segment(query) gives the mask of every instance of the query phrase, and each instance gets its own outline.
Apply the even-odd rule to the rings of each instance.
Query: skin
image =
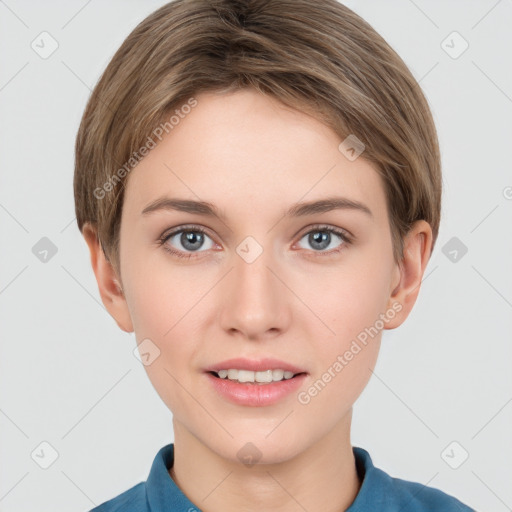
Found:
[[[403,264],[395,264],[383,185],[374,167],[361,156],[352,162],[337,149],[342,139],[321,122],[250,89],[229,93],[204,93],[197,96],[198,105],[131,171],[125,192],[121,225],[120,270],[117,274],[99,247],[93,227],[87,225],[83,232],[103,303],[122,330],[135,333],[138,344],[147,337],[160,349],[160,356],[145,367],[152,384],[173,415],[175,459],[170,475],[191,501],[204,511],[297,511],[300,505],[307,510],[340,511],[350,507],[360,488],[350,438],[352,406],[368,382],[377,359],[382,330],[307,404],[299,403],[296,392],[270,407],[236,406],[215,393],[203,371],[207,366],[239,355],[255,359],[267,356],[283,359],[309,372],[300,392],[308,389],[347,349],[361,331],[374,325],[380,314],[399,304],[402,308],[383,327],[392,330],[403,323],[413,308],[431,251],[432,230],[426,221],[417,221],[406,238]],[[320,199],[335,194],[359,201],[371,208],[373,218],[355,210],[338,210],[296,218],[283,218],[284,211],[295,202]],[[144,216],[140,213],[149,203],[165,195],[214,203],[226,217],[226,221],[186,212],[160,211]],[[189,260],[170,255],[157,240],[170,229],[189,224],[203,226],[208,233],[196,252],[181,243],[179,234],[166,242],[167,246],[194,256]],[[333,233],[327,249],[307,237],[316,223],[346,229],[354,236],[350,245]],[[261,245],[263,253],[250,265],[236,253],[236,247],[249,235]],[[236,453],[249,441],[263,454],[257,464],[249,467],[241,463]]]

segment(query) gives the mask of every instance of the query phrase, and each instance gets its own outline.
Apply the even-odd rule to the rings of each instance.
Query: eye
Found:
[[[206,231],[198,226],[193,226],[191,227],[182,227],[178,230],[173,231],[165,234],[159,239],[159,244],[167,251],[178,257],[187,258],[191,258],[195,257],[193,253],[196,252],[205,252],[198,250],[204,247],[205,238],[209,239],[211,243],[205,250],[211,249],[214,244],[212,239],[207,235]],[[172,247],[178,245],[178,251]],[[191,253],[186,253],[191,250]]]
[[[204,229],[199,226],[183,226],[178,229],[165,233],[159,238],[158,243],[168,252],[180,258],[190,259],[197,257],[194,253],[205,252],[216,245]],[[303,235],[300,240],[306,239],[315,252],[320,256],[329,255],[340,252],[344,246],[352,242],[351,236],[344,230],[325,225],[315,226]],[[331,246],[333,241],[334,234],[342,243],[328,251],[324,250]],[[206,237],[211,243],[205,245]]]
[[[301,240],[306,239],[307,243],[313,248],[314,252],[324,253],[327,255],[341,251],[344,245],[351,243],[351,239],[347,233],[343,230],[331,227],[332,226],[324,226],[316,226],[302,236]],[[343,242],[333,249],[331,244],[334,242],[333,235]],[[332,250],[324,251],[331,246]]]

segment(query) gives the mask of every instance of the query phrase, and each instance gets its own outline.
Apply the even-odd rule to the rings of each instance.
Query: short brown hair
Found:
[[[386,194],[395,261],[399,263],[403,254],[403,238],[416,220],[423,219],[431,225],[433,236],[432,250],[438,234],[441,210],[441,163],[436,130],[427,101],[420,87],[401,58],[369,24],[347,7],[335,0],[175,0],[159,8],[135,27],[112,58],[90,96],[76,137],[74,187],[77,224],[81,232],[86,221],[93,225],[107,258],[119,270],[119,234],[125,182],[137,160],[137,151],[148,143],[157,126],[163,126],[177,107],[191,103],[193,96],[206,91],[230,91],[249,86],[273,96],[286,105],[312,115],[332,128],[341,137],[354,136],[366,145],[362,157],[374,164],[382,178]]]

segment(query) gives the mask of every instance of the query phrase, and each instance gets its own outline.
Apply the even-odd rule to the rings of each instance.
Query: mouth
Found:
[[[303,386],[309,374],[303,371],[294,373],[288,370],[285,378],[283,369],[256,371],[230,369],[230,370],[210,370],[204,373],[212,389],[217,395],[230,402],[239,406],[259,407],[270,406],[289,398]],[[267,382],[258,382],[265,379]]]
[[[280,370],[270,370],[259,372],[240,370],[231,370],[210,371],[206,372],[218,379],[230,381],[240,384],[253,385],[265,385],[273,383],[280,382],[287,380],[291,380],[303,375],[307,375],[307,372],[296,372],[298,373]]]

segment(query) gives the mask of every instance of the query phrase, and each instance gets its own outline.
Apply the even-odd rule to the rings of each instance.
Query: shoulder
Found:
[[[150,510],[147,503],[145,482],[141,482],[117,496],[105,502],[90,510],[90,512],[146,512]]]
[[[362,448],[354,447],[354,452],[359,473],[363,480],[361,488],[352,507],[346,512],[362,512],[368,510],[378,510],[385,512],[405,511],[410,512],[436,512],[441,510],[445,512],[476,512],[456,498],[438,489],[414,482],[390,476],[384,471],[374,466],[368,452]]]
[[[454,497],[436,488],[431,487],[415,482],[389,476],[390,475],[378,469],[375,471],[380,471],[382,480],[387,482],[387,486],[394,496],[394,500],[397,506],[402,507],[406,510],[417,512],[434,512],[442,510],[444,512],[475,512],[475,511]]]

